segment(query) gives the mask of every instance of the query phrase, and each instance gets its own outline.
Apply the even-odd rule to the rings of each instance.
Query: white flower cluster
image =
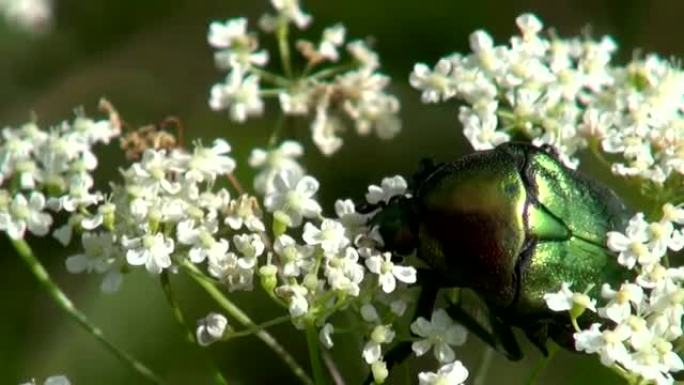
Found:
[[[43,385],[70,385],[71,383],[66,376],[60,375],[55,376],[47,377],[43,383]],[[38,383],[34,380],[30,381],[22,384],[20,385],[35,385]]]
[[[10,25],[28,32],[36,34],[44,33],[51,27],[53,19],[53,4],[52,0],[2,0],[0,3],[0,13],[3,13],[6,20]]]
[[[373,296],[379,293],[378,287],[386,294],[393,293],[398,285],[397,281],[404,283],[415,283],[416,273],[414,268],[396,264],[391,259],[391,254],[379,251],[382,241],[377,233],[368,227],[366,223],[371,214],[359,214],[352,200],[338,200],[335,205],[336,218],[322,217],[320,204],[315,200],[314,195],[318,189],[318,182],[309,175],[298,175],[288,170],[281,170],[275,177],[273,189],[265,194],[264,205],[267,211],[273,213],[275,241],[273,245],[272,268],[261,272],[272,274],[278,283],[274,292],[287,303],[294,319],[313,319],[322,324],[324,320],[336,310],[348,306],[350,302],[363,294]],[[385,185],[390,184],[399,195],[405,193],[405,188],[397,190],[391,180],[398,180],[405,186],[403,178],[385,179]],[[301,243],[294,233],[302,224]],[[364,283],[370,287],[362,292],[361,288]]]
[[[158,274],[187,260],[197,264],[207,261],[209,273],[224,283],[232,290],[251,288],[257,258],[263,254],[264,244],[260,234],[265,230],[256,199],[245,194],[233,198],[226,188],[216,188],[216,179],[229,175],[235,168],[235,161],[227,155],[231,149],[227,142],[217,139],[210,148],[195,142],[192,154],[181,149],[165,150],[147,149],[140,160],[121,172],[124,180],[122,185],[115,185],[111,195],[87,220],[98,226],[82,236],[84,253],[67,258],[67,267],[71,272],[92,271],[109,274],[102,286],[107,291],[116,289],[120,280],[119,272],[124,265],[143,266],[152,274]],[[231,240],[237,252],[229,251]]]
[[[584,38],[561,39],[552,34],[548,37],[541,35],[543,25],[533,14],[523,14],[515,20],[521,34],[511,38],[510,45],[495,45],[490,35],[481,29],[470,35],[471,54],[454,54],[440,60],[432,70],[425,64],[416,64],[410,76],[411,85],[422,91],[423,102],[433,103],[454,99],[464,102],[459,115],[466,137],[476,150],[490,149],[513,138],[525,138],[537,145],[551,145],[568,167],[575,168],[578,163],[575,152],[590,145],[612,154],[620,154],[623,159],[613,164],[613,172],[625,176],[637,176],[661,185],[673,172],[681,178],[684,173],[684,74],[678,66],[654,55],[635,59],[626,66],[611,65],[610,61],[617,46],[609,36],[596,41]]]
[[[614,366],[627,377],[638,377],[659,385],[670,385],[675,383],[671,373],[684,370],[684,363],[679,355],[682,338],[682,317],[684,313],[684,267],[670,268],[667,256],[668,250],[679,251],[684,247],[684,207],[667,204],[663,206],[663,215],[660,221],[650,223],[645,220],[643,214],[638,214],[631,219],[625,233],[613,232],[608,233],[608,247],[619,254],[618,263],[635,272],[634,282],[625,282],[615,288],[605,283],[601,289],[601,296],[605,304],[596,308],[596,301],[581,293],[573,293],[566,283],[559,293],[548,294],[545,298],[549,307],[556,311],[570,310],[575,319],[585,308],[593,311],[606,320],[603,324],[595,323],[585,330],[577,330],[574,336],[576,350],[600,355],[601,361],[605,366]]]
[[[359,306],[361,318],[365,321],[368,340],[362,352],[363,358],[379,376],[387,371],[382,358],[382,346],[392,343],[394,337],[393,322],[405,312],[407,303],[399,286],[416,282],[416,271],[413,267],[403,266],[394,262],[389,253],[379,251],[382,241],[375,229],[368,227],[367,221],[375,213],[360,214],[351,200],[338,200],[335,204],[336,218],[323,217],[321,206],[315,198],[319,185],[315,178],[305,174],[295,158],[301,155],[301,147],[294,142],[286,142],[271,151],[257,149],[252,153],[251,164],[263,168],[254,181],[257,189],[264,194],[264,208],[273,215],[273,245],[266,264],[260,268],[262,283],[267,290],[272,290],[288,307],[295,326],[309,322],[323,326],[320,330],[320,343],[329,348],[333,346],[334,325],[326,322],[330,316],[340,309]],[[380,186],[370,186],[366,199],[371,205],[389,201],[394,196],[406,194],[407,184],[403,177],[384,178]]]
[[[267,71],[269,55],[266,50],[259,50],[258,39],[254,33],[249,32],[246,18],[238,18],[211,23],[208,35],[209,44],[216,49],[215,56],[217,67],[229,71],[226,80],[212,87],[209,104],[213,110],[228,110],[233,121],[240,122],[263,113],[265,97],[278,97],[282,113],[286,115],[311,117],[311,134],[314,142],[323,154],[330,155],[339,149],[343,142],[339,134],[346,129],[344,119],[352,121],[359,135],[366,135],[374,131],[382,139],[390,139],[400,131],[400,121],[397,115],[400,107],[398,98],[385,93],[391,79],[377,71],[379,67],[378,56],[361,39],[346,44],[346,48],[350,61],[345,64],[337,65],[341,58],[341,47],[345,46],[346,30],[340,23],[325,29],[318,44],[300,39],[296,45],[306,64],[299,75],[293,75],[287,34],[289,24],[293,23],[299,28],[306,28],[311,23],[311,16],[303,12],[297,0],[270,0],[278,14],[263,16],[260,25],[265,32],[275,34],[279,42],[281,60],[283,64],[284,76]],[[273,88],[263,88],[263,84],[267,84]]]
[[[82,213],[102,199],[101,193],[91,192],[93,181],[91,173],[97,165],[97,159],[91,150],[96,143],[107,143],[119,134],[119,127],[115,119],[95,121],[85,117],[81,111],[77,111],[77,117],[71,122],[64,122],[45,131],[40,129],[36,123],[30,122],[17,128],[7,127],[2,130],[0,141],[0,231],[4,231],[11,239],[22,239],[27,231],[40,237],[48,234],[53,223],[53,216],[46,210],[65,211],[72,216],[67,224],[57,229],[54,234],[59,239],[68,243],[72,227],[77,224],[86,228],[93,225],[87,221],[83,221]]]
[[[434,347],[434,356],[441,366],[437,372],[420,372],[418,376],[420,385],[461,385],[468,376],[468,371],[456,357],[451,346],[460,346],[465,343],[467,335],[466,329],[462,325],[455,323],[443,309],[439,309],[432,312],[431,321],[419,316],[410,326],[411,331],[418,337],[412,344],[412,349],[416,356],[422,356]],[[371,326],[369,338],[363,349],[363,356],[366,362],[371,365],[371,370],[375,383],[379,384],[384,383],[389,374],[386,364],[382,356],[382,346],[393,342],[395,334],[391,323],[403,315],[407,307],[406,299],[377,298],[375,306],[367,303],[360,308],[362,319]],[[381,313],[377,310],[380,306],[389,310]]]

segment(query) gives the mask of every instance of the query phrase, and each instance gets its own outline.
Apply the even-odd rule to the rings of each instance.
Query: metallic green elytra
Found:
[[[563,166],[554,155],[528,144],[508,143],[491,150],[469,155],[457,161],[426,168],[416,177],[410,198],[398,198],[388,204],[374,218],[388,249],[402,253],[415,249],[419,258],[426,262],[434,273],[439,287],[468,287],[482,299],[491,314],[490,322],[521,327],[535,344],[544,351],[547,337],[551,337],[564,346],[572,345],[572,330],[567,313],[554,313],[548,309],[543,298],[544,294],[557,291],[563,282],[571,282],[575,291],[583,291],[592,285],[596,294],[603,283],[618,284],[629,277],[629,272],[617,264],[616,258],[606,247],[606,234],[610,231],[623,231],[631,215],[622,202],[613,192],[597,183]],[[505,346],[511,358],[518,358],[518,353]],[[497,328],[490,325],[482,330],[494,334]],[[488,342],[498,345],[496,335]],[[477,321],[475,314],[465,323]]]

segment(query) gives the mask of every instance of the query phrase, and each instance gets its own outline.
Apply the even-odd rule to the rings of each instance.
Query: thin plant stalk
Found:
[[[186,321],[170,282],[168,271],[164,270],[161,274],[160,278],[162,289],[169,305],[170,306],[175,319],[181,328],[186,340],[191,344],[198,347],[193,331],[193,330]],[[219,369],[217,364],[213,359],[213,357],[209,357],[213,365],[213,375],[219,385],[228,385],[228,382]],[[206,352],[203,348],[199,350]]]
[[[264,322],[255,326],[255,327],[229,333],[224,338],[225,341],[230,339],[249,336],[253,335],[262,330],[266,329],[270,327],[284,323],[290,320],[290,315],[278,317],[268,321]]]
[[[548,355],[539,361],[533,370],[525,383],[527,385],[536,385],[539,378],[543,372],[555,356],[560,348],[556,344],[550,343],[548,349]]]
[[[155,373],[128,353],[118,347],[105,337],[101,329],[96,326],[89,320],[85,314],[78,310],[72,302],[50,277],[47,271],[34,254],[30,246],[22,239],[18,240],[12,240],[13,246],[21,258],[27,265],[31,272],[58,307],[67,314],[123,363],[148,381],[155,384],[164,385],[165,383],[160,376]]]
[[[161,286],[168,304],[172,311],[174,318],[181,328],[185,339],[192,344],[196,343],[192,330],[187,323],[171,286],[168,272],[165,269],[160,276],[160,280]]]
[[[293,75],[289,44],[288,40],[289,30],[289,25],[287,20],[281,19],[277,29],[277,33],[278,47],[282,64],[283,70],[288,79],[292,79]]]
[[[248,328],[256,328],[258,325],[251,320],[246,313],[231,301],[209,280],[204,278],[204,274],[189,262],[182,265],[189,272],[190,277],[198,283],[226,312],[241,324]],[[266,330],[259,330],[254,334],[260,339],[279,356],[282,360],[301,381],[306,385],[314,385],[313,381],[304,370],[279,342]]]
[[[331,355],[328,350],[321,350],[321,354],[324,362],[333,381],[334,385],[347,385],[340,371]]]
[[[314,325],[311,323],[307,325],[305,332],[308,350],[315,384],[318,385],[326,385],[327,383],[322,364],[318,338],[318,334]]]
[[[491,347],[487,345],[485,347],[481,357],[480,364],[477,370],[476,375],[473,382],[473,385],[484,385],[486,382],[486,378],[494,358],[494,351]]]

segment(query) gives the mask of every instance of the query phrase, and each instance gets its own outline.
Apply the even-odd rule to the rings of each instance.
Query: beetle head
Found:
[[[377,225],[384,242],[386,249],[401,254],[410,254],[417,247],[418,239],[418,219],[416,207],[413,198],[402,196],[396,196],[389,201],[386,205],[380,207],[380,209],[373,217],[370,222],[371,225]]]

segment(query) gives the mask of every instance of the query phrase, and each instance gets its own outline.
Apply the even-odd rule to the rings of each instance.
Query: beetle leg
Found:
[[[486,310],[488,314],[479,314],[480,317],[467,310],[463,301],[460,298],[457,303],[452,303],[446,310],[450,317],[464,326],[472,333],[479,337],[485,343],[490,346],[495,350],[503,354],[510,360],[515,361],[522,359],[523,354],[510,326],[504,323],[494,316],[488,308]],[[477,310],[482,310],[484,304],[478,304]]]
[[[535,323],[528,327],[522,328],[525,334],[531,343],[540,350],[544,357],[548,357],[548,350],[546,345],[549,335],[549,325],[546,323]]]

